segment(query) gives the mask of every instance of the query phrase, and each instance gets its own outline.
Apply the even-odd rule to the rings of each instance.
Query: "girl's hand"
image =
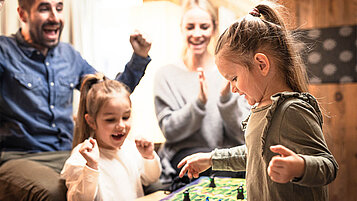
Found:
[[[199,173],[203,172],[212,166],[211,155],[211,153],[197,153],[186,157],[182,160],[180,162],[177,167],[180,168],[183,166],[183,167],[180,172],[179,176],[181,177],[185,176],[186,171],[189,178],[192,179],[192,177],[197,178],[199,177]]]
[[[99,151],[98,145],[95,139],[94,139],[90,137],[90,138],[84,141],[81,146],[79,150],[79,151],[83,157],[87,160],[87,164],[86,165],[93,169],[98,170]]]
[[[207,88],[206,79],[205,77],[203,68],[199,67],[201,68],[197,68],[198,73],[199,77],[200,88],[199,95],[199,100],[204,104],[206,104],[207,100]]]
[[[272,152],[280,154],[273,157],[272,158],[270,162],[267,170],[269,175],[272,180],[278,183],[286,183],[295,178],[300,178],[304,175],[305,167],[305,163],[304,159],[289,149],[281,145],[277,145],[275,146],[271,146],[270,148]]]
[[[222,89],[221,92],[221,96],[227,96],[230,92],[230,88],[231,90],[230,86],[230,82],[228,80]]]
[[[143,158],[148,159],[154,159],[154,146],[153,142],[147,141],[146,139],[142,138],[137,138],[139,139],[135,139],[136,146],[138,150],[142,156]]]

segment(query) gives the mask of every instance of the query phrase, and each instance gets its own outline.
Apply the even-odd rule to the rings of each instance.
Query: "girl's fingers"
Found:
[[[177,166],[177,168],[181,168],[182,166],[186,164],[186,160],[184,159],[182,160],[181,160]]]
[[[187,174],[190,180],[191,178],[192,180],[193,176],[189,170],[187,173]]]
[[[277,145],[273,146],[270,146],[270,150],[275,153],[277,153],[284,157],[291,156],[289,155],[294,155],[295,153],[289,149],[282,145]]]
[[[193,176],[194,178],[198,178],[199,177],[199,173],[194,173]]]
[[[270,162],[269,161],[269,166],[272,166],[280,168],[284,168],[284,158],[283,158],[279,156],[275,156],[273,157],[272,158]]]
[[[183,177],[187,171],[188,170],[188,166],[186,164],[181,170],[179,176],[179,177]]]

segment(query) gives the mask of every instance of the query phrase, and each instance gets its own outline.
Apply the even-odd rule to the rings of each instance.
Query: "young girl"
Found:
[[[80,102],[77,119],[78,120],[73,141],[73,150],[69,159],[67,160],[61,173],[62,178],[66,179],[66,185],[68,188],[67,197],[69,201],[94,200],[110,200],[131,201],[143,195],[143,190],[142,185],[147,185],[156,181],[159,177],[161,173],[161,167],[159,158],[154,151],[153,143],[147,141],[143,139],[135,140],[136,148],[134,143],[126,139],[131,127],[131,102],[129,96],[130,94],[124,84],[114,80],[108,80],[101,74],[85,76],[81,89],[81,93]]]
[[[328,200],[327,185],[335,179],[338,168],[337,163],[326,145],[322,131],[322,116],[316,99],[308,93],[307,76],[299,57],[294,48],[292,39],[285,27],[282,19],[276,11],[278,9],[277,5],[260,4],[248,15],[232,25],[220,36],[215,50],[216,63],[220,72],[231,84],[233,92],[244,95],[250,105],[255,105],[247,121],[245,137],[246,145],[236,147],[228,149],[217,149],[210,153],[199,153],[187,157],[180,162],[178,167],[183,167],[179,176],[183,176],[186,172],[190,178],[197,177],[199,173],[210,167],[214,169],[238,171],[246,170],[247,193],[249,200],[310,200]]]

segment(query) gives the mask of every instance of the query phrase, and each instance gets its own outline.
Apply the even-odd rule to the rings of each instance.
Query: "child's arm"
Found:
[[[186,157],[178,164],[178,168],[182,168],[179,175],[181,178],[187,172],[189,178],[198,178],[199,173],[203,172],[209,168],[212,167],[213,170],[244,171],[246,167],[246,145],[242,145],[231,148],[223,149],[216,149],[209,153],[197,153]]]
[[[80,150],[84,145],[83,146],[83,142],[73,149],[71,156],[67,160],[61,173],[61,177],[64,179],[68,190],[67,193],[67,197],[68,201],[87,200],[94,200],[96,196],[98,187],[97,188],[99,174],[98,170],[93,169],[86,165],[87,161],[80,152]]]
[[[283,145],[299,156],[299,157],[292,157],[300,161],[300,157],[304,160],[304,169],[303,173],[300,177],[294,178],[299,171],[296,172],[291,170],[286,173],[291,175],[289,176],[296,175],[290,179],[295,183],[304,186],[308,186],[310,187],[327,185],[335,179],[338,171],[338,165],[326,144],[322,130],[322,117],[319,113],[317,108],[313,108],[312,105],[302,101],[298,101],[288,105],[283,113],[279,129],[279,134],[277,140],[272,145],[278,144]],[[294,160],[293,165],[300,164],[302,163]],[[284,178],[285,182],[289,178]],[[292,155],[286,158],[290,159]]]
[[[158,180],[161,174],[162,169],[160,161],[160,159],[154,150],[154,145],[152,142],[148,141],[143,138],[139,138],[141,139],[135,139],[136,146],[139,152],[144,159],[143,160],[143,166],[140,172],[142,184],[146,186]]]

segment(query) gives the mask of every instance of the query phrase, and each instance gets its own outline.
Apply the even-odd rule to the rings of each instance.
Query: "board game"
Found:
[[[234,178],[216,177],[213,178],[214,180],[215,187],[210,187],[212,178],[208,177],[200,177],[200,178],[170,194],[165,198],[159,201],[184,201],[185,194],[189,193],[189,197],[191,201],[207,201],[205,200],[214,201],[230,201],[243,200],[247,200],[246,188],[245,183],[245,179]],[[237,199],[238,189],[244,194],[244,199]]]

